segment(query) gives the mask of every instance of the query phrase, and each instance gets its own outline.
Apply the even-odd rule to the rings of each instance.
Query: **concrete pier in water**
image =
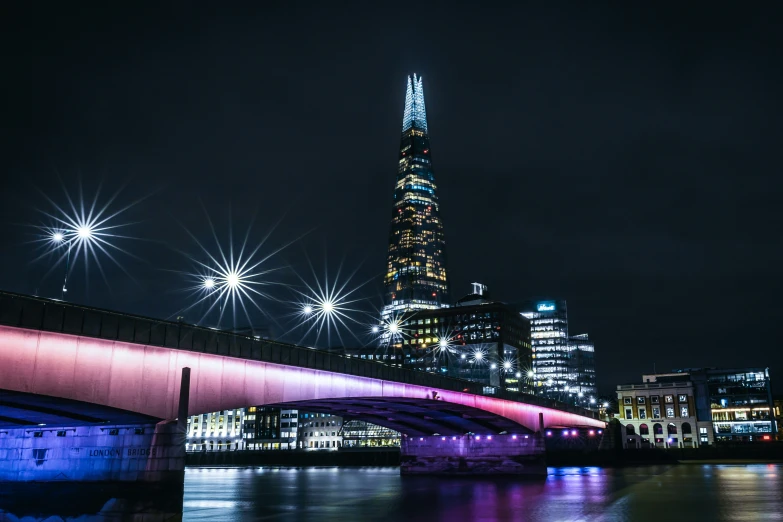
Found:
[[[533,478],[544,478],[547,474],[544,443],[539,434],[521,435],[497,435],[430,436],[422,437],[403,437],[401,441],[401,474],[406,475],[420,474],[437,475],[504,475],[527,476]]]

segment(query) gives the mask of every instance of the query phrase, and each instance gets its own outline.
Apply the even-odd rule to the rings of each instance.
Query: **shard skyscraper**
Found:
[[[381,316],[385,319],[395,314],[420,309],[431,309],[449,306],[449,283],[447,275],[444,232],[439,210],[439,204],[433,169],[422,82],[415,74],[408,77],[399,156],[390,231],[386,274],[384,278],[385,290],[385,301]]]

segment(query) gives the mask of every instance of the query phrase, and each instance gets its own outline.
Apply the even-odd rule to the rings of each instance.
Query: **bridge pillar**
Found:
[[[0,481],[21,482],[95,482],[99,481],[120,482],[182,482],[184,478],[184,444],[175,422],[162,422],[157,424],[127,425],[94,425],[71,427],[37,426],[0,430]]]
[[[542,438],[536,435],[505,435],[480,436],[476,435],[448,436],[403,437],[401,441],[401,474],[466,475],[510,475],[546,478],[545,448]]]

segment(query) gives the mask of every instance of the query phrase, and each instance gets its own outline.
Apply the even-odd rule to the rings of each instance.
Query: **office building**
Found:
[[[485,286],[474,283],[472,293],[457,301],[454,307],[418,311],[400,315],[398,331],[389,344],[393,348],[374,355],[367,354],[366,358],[394,357],[387,362],[402,361],[402,367],[480,382],[492,387],[502,387],[512,391],[528,392],[532,372],[530,326],[527,320],[518,314],[515,308],[504,303],[490,300]]]
[[[336,450],[342,447],[342,442],[343,438],[341,432],[343,424],[342,417],[329,414],[302,412],[300,416],[298,448],[310,450]]]
[[[548,300],[546,301],[528,302],[521,305],[521,315],[525,317],[530,321],[532,353],[532,360],[536,390],[538,394],[560,400],[566,400],[569,392],[572,379],[570,379],[571,365],[569,356],[571,347],[568,334],[568,318],[566,300]]]
[[[391,220],[386,272],[384,279],[385,295],[382,317],[387,318],[404,311],[440,308],[449,305],[449,286],[446,268],[445,242],[434,175],[423,91],[422,80],[414,75],[408,78],[397,174]]]
[[[595,367],[595,356],[594,343],[589,339],[588,334],[580,334],[569,337],[569,383],[570,393],[575,393],[579,404],[590,408],[594,407],[597,402],[591,402],[597,395],[597,391]]]
[[[747,442],[771,440],[777,435],[778,429],[774,414],[774,403],[772,398],[769,372],[767,368],[754,367],[725,369],[711,368],[680,369],[667,376],[655,376],[656,380],[680,378],[686,376],[693,381],[699,398],[697,407],[702,415],[710,417],[713,421],[715,440],[719,442]]]
[[[248,407],[246,413],[242,436],[245,443],[245,449],[252,450],[272,450],[293,449],[297,448],[298,432],[298,410],[284,409],[272,407]]]
[[[566,300],[542,300],[540,301],[528,301],[520,305],[520,313],[530,321],[535,393],[557,400],[590,408],[597,408],[597,396],[594,344],[587,334],[569,336],[568,313]]]
[[[244,418],[244,410],[238,409],[236,410],[226,410],[198,415],[190,416],[187,422],[186,451],[229,451],[243,448],[242,429]]]

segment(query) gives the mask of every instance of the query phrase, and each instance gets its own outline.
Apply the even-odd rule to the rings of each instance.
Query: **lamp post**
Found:
[[[67,278],[69,270],[70,257],[71,251],[72,242],[69,240],[67,240],[65,234],[62,232],[57,231],[52,234],[51,238],[52,242],[59,246],[63,244],[63,243],[67,243],[67,251],[65,271],[63,285],[61,291],[61,300],[64,300],[64,295],[67,291]]]

